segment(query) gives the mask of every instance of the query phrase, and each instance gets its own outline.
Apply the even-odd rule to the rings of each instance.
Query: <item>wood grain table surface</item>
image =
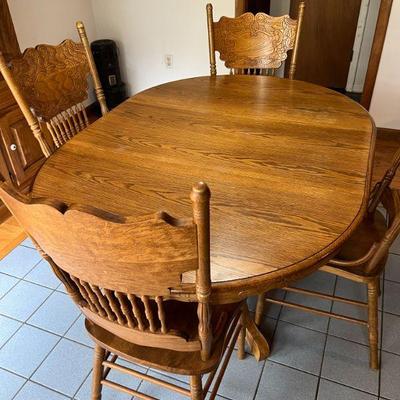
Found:
[[[211,240],[212,278],[217,292],[228,297],[232,294],[242,297],[285,284],[310,272],[331,257],[356,226],[364,214],[368,197],[375,140],[375,125],[368,112],[355,102],[336,92],[308,83],[264,76],[220,76],[195,78],[168,83],[137,94],[80,133],[48,159],[40,171],[33,185],[33,197],[51,197],[70,203],[86,204],[124,215],[136,216],[163,210],[178,218],[191,216],[190,191],[194,182],[205,181],[211,189]]]

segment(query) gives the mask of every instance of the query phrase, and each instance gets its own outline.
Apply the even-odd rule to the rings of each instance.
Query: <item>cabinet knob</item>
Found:
[[[14,151],[17,149],[17,145],[15,144],[11,144],[10,147],[11,150]]]

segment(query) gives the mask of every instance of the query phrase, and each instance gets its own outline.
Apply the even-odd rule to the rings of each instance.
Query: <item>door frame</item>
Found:
[[[6,59],[12,58],[20,55],[21,53],[19,45],[11,15],[9,9],[8,5],[7,0],[0,0],[0,11],[2,27],[0,30],[0,49]]]
[[[370,15],[373,6],[371,0],[362,0],[361,3],[359,16],[353,49],[353,56],[350,65],[346,87],[346,91],[349,92],[362,93],[364,86],[363,84],[361,88],[354,86],[356,86],[357,75],[359,70],[359,65],[366,33],[368,26],[368,19]],[[379,8],[380,4],[377,4],[377,12],[376,19],[379,12]],[[370,27],[373,29],[376,28],[376,20],[375,22],[375,26]],[[371,40],[371,48],[372,44],[373,37]]]
[[[392,7],[393,0],[381,0],[380,8],[375,32],[366,76],[364,86],[363,93],[361,99],[361,104],[367,109],[369,109],[374,89],[385,40]],[[235,0],[235,15],[238,16],[246,12],[248,0]]]
[[[370,108],[371,101],[375,85],[386,36],[387,29],[391,12],[393,0],[381,0],[380,8],[375,32],[366,76],[363,92],[361,99],[361,105],[368,109]]]
[[[236,17],[241,15],[247,11],[248,4],[248,0],[235,0],[235,15]]]

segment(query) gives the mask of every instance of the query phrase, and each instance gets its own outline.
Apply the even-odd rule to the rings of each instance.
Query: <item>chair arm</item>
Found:
[[[338,267],[356,267],[364,264],[371,260],[374,255],[379,247],[378,243],[375,242],[364,256],[356,260],[348,261],[341,260],[337,259],[333,259],[328,262],[328,265]]]

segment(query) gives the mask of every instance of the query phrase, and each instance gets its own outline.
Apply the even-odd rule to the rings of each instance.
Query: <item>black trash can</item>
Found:
[[[121,79],[118,56],[118,50],[116,44],[113,40],[103,39],[105,40],[97,40],[91,43],[91,48],[102,86],[105,94],[107,105],[110,110],[115,107],[126,99],[126,88]]]

